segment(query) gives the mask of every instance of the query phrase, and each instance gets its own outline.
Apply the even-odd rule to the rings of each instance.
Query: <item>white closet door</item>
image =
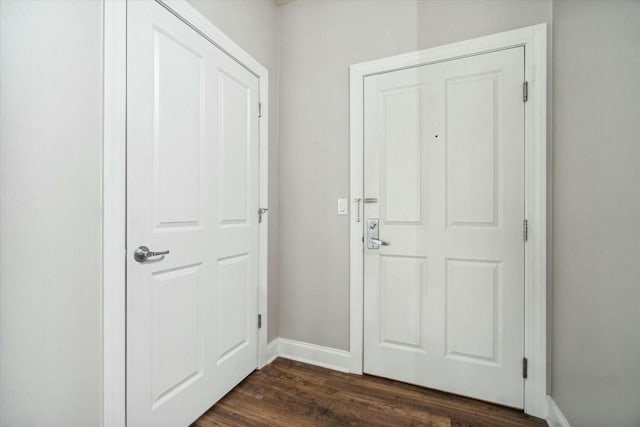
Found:
[[[127,416],[128,426],[187,426],[257,367],[258,232],[258,78],[252,74],[155,1],[129,1],[128,6],[127,150]],[[143,245],[151,251],[170,251],[165,255],[150,256],[144,263],[134,259],[134,251]]]
[[[524,47],[496,52],[372,76],[365,78],[365,198],[378,198],[378,203],[366,203],[364,213],[365,220],[378,219],[379,238],[390,245],[372,249],[365,247],[365,272],[364,370],[369,373],[520,408],[523,404],[522,362],[524,339],[524,106],[522,95],[524,76]]]

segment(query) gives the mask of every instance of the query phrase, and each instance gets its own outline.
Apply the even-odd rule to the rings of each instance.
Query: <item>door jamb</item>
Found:
[[[127,1],[103,0],[103,152],[102,175],[103,222],[102,237],[102,263],[103,369],[102,374],[103,404],[102,425],[124,427],[126,423],[126,57]],[[155,0],[259,78],[259,100],[262,105],[259,129],[259,207],[268,208],[268,134],[269,112],[268,91],[269,71],[184,0]],[[258,312],[262,314],[262,324],[258,332],[258,342],[257,369],[267,364],[267,339],[268,323],[267,308],[268,212],[262,219],[259,229],[259,263]]]
[[[520,46],[525,47],[525,79],[528,83],[529,97],[525,105],[525,218],[529,221],[528,239],[525,243],[525,337],[524,354],[528,361],[528,378],[524,380],[524,410],[528,414],[546,419],[548,411],[547,398],[547,290],[546,273],[547,209],[546,205],[547,155],[547,24],[540,24],[528,27],[354,65],[350,66],[350,199],[354,207],[350,222],[350,369],[354,373],[363,373],[363,324],[364,258],[363,253],[364,221],[356,222],[359,200],[363,200],[364,142],[364,80],[366,76]]]

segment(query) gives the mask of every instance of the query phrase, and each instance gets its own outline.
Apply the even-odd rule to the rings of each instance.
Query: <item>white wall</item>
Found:
[[[0,426],[97,426],[101,418],[101,240],[102,3],[89,1],[0,1],[0,396]]]
[[[336,198],[348,196],[349,155],[348,68],[351,64],[539,23],[551,21],[551,0],[461,0],[457,1],[326,0],[322,1],[295,1],[280,7],[280,192],[281,222],[279,258],[280,272],[280,337],[349,350],[349,293],[348,216],[336,216]]]
[[[279,180],[278,103],[279,96],[277,28],[278,14],[276,4],[271,0],[188,0],[190,4],[217,26],[222,31],[269,70],[269,89],[270,105],[269,138],[270,142],[269,153],[269,224],[268,297],[268,340],[278,337],[278,284],[279,280],[278,269],[279,213]]]
[[[41,426],[100,426],[102,415],[101,184],[102,113],[102,1],[58,0],[1,0],[0,5],[0,289],[0,426],[36,425]],[[270,318],[277,314],[277,201],[278,192],[277,99],[277,10],[271,0],[253,1],[193,2],[224,31],[268,68],[271,74],[271,149],[270,272]],[[269,323],[269,337],[276,337],[276,321]]]
[[[554,30],[554,230],[552,392],[553,398],[573,426],[640,426],[640,249],[638,225],[640,218],[640,1],[582,1],[556,0],[553,7]]]

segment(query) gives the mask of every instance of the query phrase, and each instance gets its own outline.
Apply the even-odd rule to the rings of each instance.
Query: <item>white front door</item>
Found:
[[[364,306],[364,372],[519,408],[523,408],[524,284],[524,106],[522,92],[524,77],[524,48],[519,47],[408,69],[365,77],[364,160],[365,197],[379,200],[364,204],[365,225],[389,246],[367,248],[367,233],[365,229]]]
[[[127,426],[187,426],[257,367],[258,233],[258,78],[155,1],[129,1],[128,5],[127,136]],[[165,255],[152,256],[142,263],[134,259],[134,250],[144,245],[151,251],[170,251]]]

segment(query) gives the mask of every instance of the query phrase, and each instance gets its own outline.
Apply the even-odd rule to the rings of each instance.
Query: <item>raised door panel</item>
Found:
[[[221,224],[246,224],[248,219],[249,175],[249,162],[251,130],[250,125],[250,92],[246,84],[223,71],[219,72],[219,87],[220,143],[219,147],[220,177],[220,187],[219,216]]]
[[[383,346],[400,347],[409,350],[424,350],[425,303],[424,305],[426,285],[426,259],[419,257],[410,257],[385,255],[380,257],[380,341]]]
[[[218,321],[218,359],[218,364],[222,363],[248,344],[249,340],[249,323],[248,319],[249,309],[247,302],[249,295],[249,270],[249,254],[242,254],[237,256],[221,259],[218,263],[218,299],[217,303]]]
[[[459,259],[447,259],[445,272],[446,304],[445,326],[446,348],[446,356],[467,362],[498,363],[499,346],[501,330],[500,323],[501,303],[500,262],[494,261]]]
[[[200,220],[201,190],[201,162],[204,146],[203,123],[204,119],[204,58],[199,54],[158,28],[154,28],[153,83],[153,169],[155,226],[160,228],[198,225]]]
[[[499,181],[497,115],[497,103],[498,80],[495,73],[486,74],[452,78],[446,81],[445,100],[446,146],[446,214],[447,226],[499,226],[499,213],[498,209],[499,195],[498,185]]]
[[[199,302],[201,281],[199,274],[200,264],[180,268],[157,272],[152,275],[152,350],[151,357],[153,408],[157,407],[194,381],[198,380],[203,374],[203,352],[204,348],[201,306]]]
[[[380,158],[381,191],[384,202],[384,220],[386,224],[414,224],[422,221],[421,203],[423,191],[421,186],[422,180],[421,113],[421,88],[417,86],[391,90],[381,91],[381,125],[382,152]]]

